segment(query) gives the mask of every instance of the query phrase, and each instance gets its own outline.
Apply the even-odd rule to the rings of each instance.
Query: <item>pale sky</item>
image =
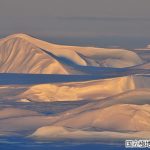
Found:
[[[139,37],[150,37],[150,0],[0,0],[0,34],[4,35],[21,32],[33,35],[36,35],[48,37],[88,37],[111,36]]]

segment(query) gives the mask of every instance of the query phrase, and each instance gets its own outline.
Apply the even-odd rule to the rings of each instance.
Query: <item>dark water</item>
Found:
[[[93,150],[91,149],[96,150],[124,150],[125,148],[123,144],[115,144],[107,143],[109,144],[92,143],[88,143],[64,142],[43,142],[31,140],[20,137],[6,137],[4,138],[0,138],[0,149],[3,150]]]

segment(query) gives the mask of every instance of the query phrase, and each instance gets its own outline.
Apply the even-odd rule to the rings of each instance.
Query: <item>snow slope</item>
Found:
[[[42,140],[58,140],[63,139],[86,140],[93,141],[93,139],[100,141],[111,139],[112,141],[116,140],[120,140],[128,138],[149,138],[150,128],[150,104],[149,106],[150,100],[149,98],[150,94],[150,89],[140,89],[127,92],[114,96],[101,100],[89,102],[88,104],[79,107],[75,109],[69,110],[63,113],[55,115],[47,115],[41,114],[36,112],[23,109],[10,108],[0,109],[0,133],[7,135],[22,134],[22,132],[26,132],[26,135],[30,135],[29,137]]]
[[[87,74],[83,71],[78,69],[79,65],[88,70],[91,67],[108,67],[121,68],[128,67],[130,68],[125,68],[126,72],[131,71],[127,69],[143,70],[141,72],[135,75],[125,76],[123,73],[121,77],[118,77],[92,80],[79,82],[54,82],[43,84],[22,84],[18,85],[14,84],[10,85],[0,85],[0,98],[1,102],[0,115],[0,135],[19,134],[19,135],[23,134],[28,137],[43,140],[63,140],[65,139],[93,141],[123,140],[131,138],[150,138],[150,79],[148,74],[144,76],[144,71],[149,69],[149,62],[144,63],[137,54],[128,50],[120,49],[112,49],[89,47],[70,46],[53,44],[40,40],[24,34],[15,34],[0,40],[0,73],[54,74],[63,74],[67,75],[74,74]],[[26,104],[20,103],[21,102],[29,102],[28,107],[31,103],[30,109],[34,106],[32,102],[74,101],[79,100],[92,100],[87,102],[87,104],[75,108],[55,115],[42,114],[35,111],[27,110]],[[24,109],[18,108],[21,105]],[[8,102],[8,106],[3,104]],[[13,102],[14,107],[10,107]],[[101,75],[105,75],[102,71]],[[40,108],[35,109],[40,111]],[[5,106],[7,108],[1,108]],[[117,69],[116,74],[118,75]]]
[[[149,139],[150,137],[150,132],[148,131],[130,132],[122,132],[104,131],[94,131],[76,130],[71,130],[70,128],[66,128],[61,126],[46,126],[38,129],[32,134],[28,137],[38,140],[54,141],[60,140],[64,141],[64,140],[68,141],[69,140],[73,140],[81,142],[81,141],[86,142],[104,142],[108,143],[108,141],[111,142],[125,141],[127,139]]]
[[[26,131],[27,135],[31,135],[29,137],[42,140],[58,140],[63,139],[86,140],[93,141],[93,139],[100,141],[111,139],[112,141],[116,140],[120,140],[128,138],[149,138],[150,128],[150,110],[149,99],[150,93],[149,89],[133,91],[122,94],[102,100],[93,102],[72,110],[70,110],[60,114],[52,116],[49,116],[37,113],[33,111],[24,110],[12,108],[8,108],[0,110],[0,133],[10,134],[19,134]],[[143,94],[146,95],[142,98]]]
[[[150,62],[146,62],[146,63],[139,65],[138,65],[132,68],[139,69],[145,69],[150,70]]]
[[[0,72],[3,73],[41,73],[45,74],[50,73],[56,74],[57,73],[64,74],[68,74],[68,73],[65,69],[61,63],[60,63],[55,59],[42,51],[37,47],[23,39],[17,38],[18,37],[14,38],[13,38],[4,42],[1,42],[4,44],[0,44],[0,59]]]
[[[130,77],[124,77],[100,80],[91,81],[87,81],[78,83],[73,82],[71,83],[49,84],[38,85],[32,86],[26,91],[24,92],[20,95],[22,98],[26,98],[31,100],[32,101],[44,101],[42,100],[49,101],[73,101],[77,100],[96,99],[103,98],[109,96],[129,90],[131,90],[135,88],[134,82],[133,78],[129,76]]]
[[[150,88],[150,82],[149,77],[141,76],[126,76],[122,77],[119,77],[106,79],[102,79],[87,81],[78,82],[58,83],[37,84],[35,85],[1,85],[0,88],[0,97],[1,99],[10,100],[22,101],[24,99],[29,102],[31,101],[40,102],[64,101],[68,101],[87,100],[94,100],[101,99],[118,94],[128,91],[137,89],[146,88]]]
[[[73,110],[67,111],[59,115],[57,119],[53,122],[51,122],[49,126],[44,126],[36,130],[30,137],[37,139],[48,140],[60,140],[69,139],[91,141],[95,140],[102,141],[108,141],[108,139],[112,141],[119,140],[123,140],[129,138],[150,138],[150,104],[149,106],[150,100],[149,98],[150,94],[150,89],[143,89],[141,90],[137,90],[124,93],[117,96],[107,98],[102,101],[95,101],[80,107]]]
[[[135,53],[127,50],[121,49],[110,49],[90,47],[69,46],[52,44],[32,37],[24,34],[15,34],[0,40],[0,73],[34,73],[39,74],[37,73],[48,74],[83,74],[71,66],[71,69],[67,67],[71,65],[71,64],[85,66],[110,67],[114,67],[119,68],[132,66],[143,63],[139,56]]]
[[[120,78],[104,80],[99,80],[86,82],[76,83],[72,83],[44,84],[35,85],[27,86],[1,86],[0,91],[1,95],[1,99],[28,99],[31,101],[63,101],[67,100],[71,101],[76,100],[80,100],[88,98],[88,99],[92,98],[92,99],[100,97],[98,96],[104,97],[117,93],[119,93],[125,90],[134,89],[134,84],[131,77],[126,77],[124,78]],[[118,85],[118,90],[117,90],[114,90],[114,86],[116,86],[116,89]]]
[[[24,109],[12,108],[3,108],[5,109],[0,109],[0,133],[7,135],[14,134],[12,135],[17,134],[21,131],[27,132],[27,131],[31,132],[33,130],[42,126],[48,125],[50,122],[52,117],[50,116],[44,116],[43,114],[37,113],[37,112]],[[22,134],[21,132],[20,134]]]
[[[113,106],[100,110],[87,111],[84,113],[74,117],[62,124],[62,123],[54,125],[48,126],[44,126],[38,129],[32,134],[29,136],[35,139],[46,140],[67,140],[69,139],[83,141],[94,141],[92,142],[101,141],[107,142],[110,141],[120,141],[128,139],[149,139],[150,137],[150,118],[149,120],[150,112],[150,105],[141,105],[143,106],[125,104],[123,105],[117,105]]]
[[[55,115],[46,115],[42,114],[32,111],[22,109],[10,108],[0,109],[0,134],[8,135],[21,134],[25,132],[28,137],[41,140],[63,140],[67,139],[89,141],[108,141],[108,139],[112,141],[117,141],[123,140],[129,138],[150,138],[150,105],[149,106],[150,100],[150,89],[139,89],[130,91],[103,99],[95,101],[92,101],[87,104],[71,110],[66,111],[62,113]]]
[[[25,92],[21,93],[19,97],[28,99],[31,101],[67,101],[86,100],[93,100],[100,99],[114,95],[128,91],[140,88],[149,88],[150,86],[150,81],[148,77],[138,76],[140,77],[132,76],[128,76],[124,77],[120,77],[107,79],[94,80],[90,81],[78,82],[64,83],[52,84],[48,84],[34,85],[28,88]]]

